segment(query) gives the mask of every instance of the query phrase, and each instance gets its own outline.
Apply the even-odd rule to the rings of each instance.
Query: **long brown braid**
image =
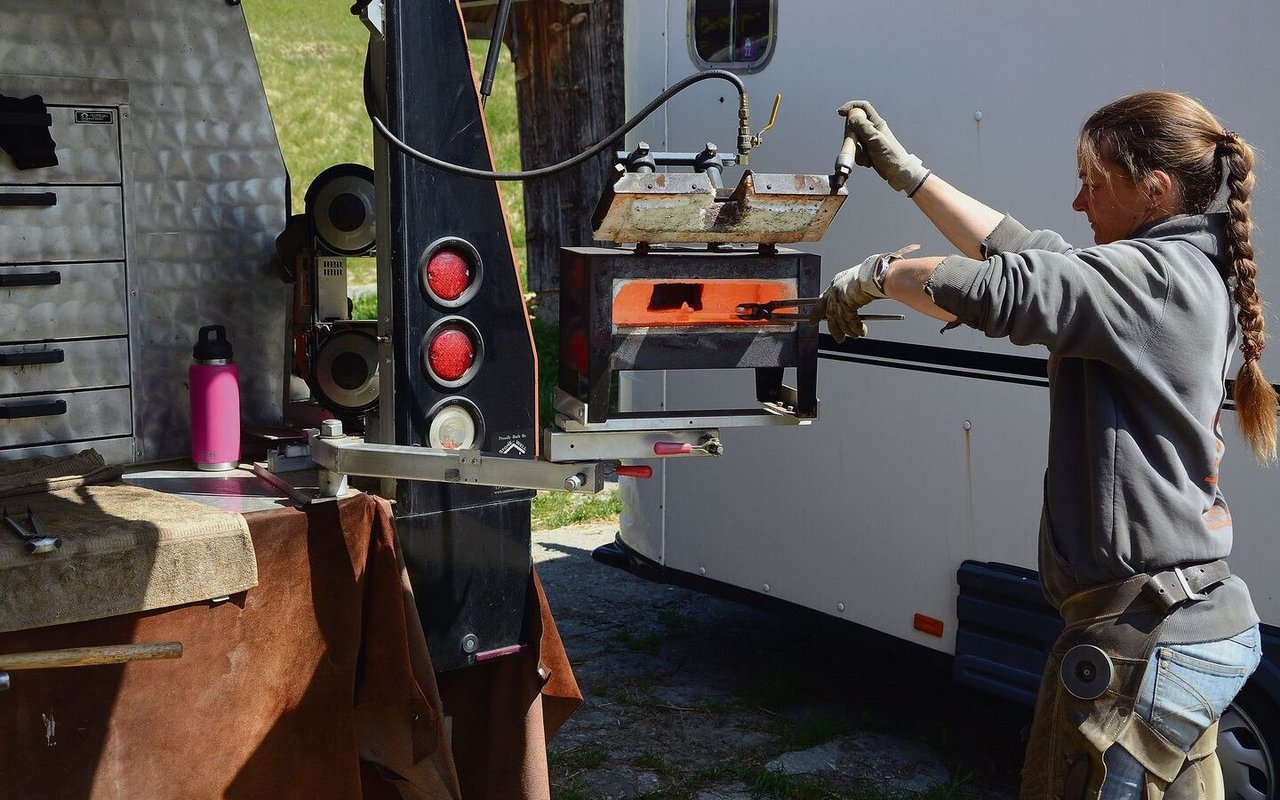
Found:
[[[1255,182],[1253,149],[1240,135],[1226,130],[1202,104],[1189,96],[1167,91],[1150,91],[1124,97],[1097,110],[1086,122],[1081,133],[1079,149],[1082,161],[1096,168],[1106,161],[1117,165],[1140,186],[1149,186],[1153,171],[1160,170],[1170,177],[1180,189],[1185,213],[1204,214],[1217,198],[1226,177],[1228,220],[1225,239],[1231,263],[1230,274],[1224,276],[1236,303],[1243,361],[1233,386],[1238,425],[1261,463],[1277,460],[1277,394],[1262,372],[1259,358],[1266,343],[1264,307],[1256,286],[1257,267],[1250,238],[1252,223],[1250,218],[1251,196]]]
[[[1238,307],[1237,317],[1242,339],[1241,348],[1244,360],[1234,383],[1234,396],[1241,429],[1261,461],[1275,461],[1277,448],[1277,394],[1262,372],[1259,359],[1266,343],[1264,307],[1256,286],[1257,267],[1253,260],[1254,251],[1250,241],[1252,223],[1250,217],[1251,195],[1255,182],[1253,170],[1254,154],[1249,144],[1233,132],[1224,131],[1217,145],[1227,163],[1228,210],[1229,220],[1226,229],[1226,239],[1234,270],[1234,297]]]

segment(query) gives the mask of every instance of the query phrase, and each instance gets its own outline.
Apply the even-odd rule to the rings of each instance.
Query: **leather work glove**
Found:
[[[887,297],[883,284],[885,274],[890,263],[919,248],[920,244],[911,244],[892,252],[872,255],[859,264],[837,274],[810,314],[810,322],[815,323],[825,319],[830,333],[837,343],[841,343],[847,338],[859,338],[866,335],[867,329],[858,312],[862,307],[875,300]]]
[[[930,173],[918,157],[906,151],[896,138],[885,121],[867,100],[855,100],[844,103],[836,112],[845,117],[845,136],[854,138],[859,144],[855,157],[855,162],[862,166],[871,166],[895,191],[904,192],[911,196],[923,183]]]

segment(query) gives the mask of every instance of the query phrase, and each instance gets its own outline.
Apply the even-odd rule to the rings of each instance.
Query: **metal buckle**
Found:
[[[1181,568],[1175,566],[1172,571],[1174,572],[1179,584],[1186,596],[1186,599],[1198,601],[1208,599],[1208,595],[1202,592],[1197,592],[1192,590]]]

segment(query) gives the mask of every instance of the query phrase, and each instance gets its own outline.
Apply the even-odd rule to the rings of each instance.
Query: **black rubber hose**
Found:
[[[500,0],[499,5],[491,33],[490,42],[479,90],[481,109],[485,107],[492,90],[502,41],[507,27],[512,0]]]
[[[723,79],[733,84],[741,97],[747,93],[740,76],[726,70],[716,69],[699,72],[681,79],[658,95],[648,104],[624,123],[621,127],[600,141],[575,156],[558,163],[534,169],[516,172],[498,172],[467,167],[438,159],[415,149],[396,137],[373,111],[370,62],[367,55],[365,97],[366,111],[375,129],[393,148],[409,157],[444,171],[468,177],[497,181],[534,179],[554,174],[576,166],[594,156],[622,137],[677,93],[694,84],[708,79]]]

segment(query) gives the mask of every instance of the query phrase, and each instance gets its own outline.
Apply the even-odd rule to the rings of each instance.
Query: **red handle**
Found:
[[[615,474],[620,477],[629,477],[641,479],[647,479],[652,477],[653,471],[651,466],[645,465],[634,465],[630,466],[620,466],[616,468]]]
[[[658,442],[653,445],[653,450],[656,455],[663,456],[688,454],[692,453],[693,447],[690,443],[668,442]]]

